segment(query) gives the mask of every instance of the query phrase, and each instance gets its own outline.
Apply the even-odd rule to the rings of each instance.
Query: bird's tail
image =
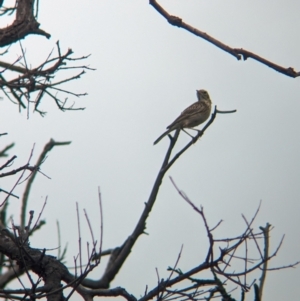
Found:
[[[167,135],[172,131],[173,131],[173,129],[169,129],[166,131],[160,136],[155,140],[153,144],[155,145],[156,144],[163,138]]]

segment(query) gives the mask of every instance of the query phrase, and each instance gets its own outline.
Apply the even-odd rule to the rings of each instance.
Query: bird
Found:
[[[154,145],[156,144],[164,137],[174,130],[184,130],[184,128],[192,128],[197,126],[201,124],[207,120],[210,115],[211,111],[211,100],[209,95],[206,90],[200,89],[202,90],[196,90],[198,101],[194,103],[185,109],[178,118],[177,118],[168,126],[166,131],[154,141]]]

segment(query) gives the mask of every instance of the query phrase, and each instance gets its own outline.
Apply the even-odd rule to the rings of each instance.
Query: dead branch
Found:
[[[50,141],[45,145],[43,150],[39,157],[35,166],[36,167],[33,171],[31,176],[28,181],[22,198],[21,221],[21,226],[25,228],[26,222],[25,218],[26,214],[26,211],[28,200],[29,195],[31,188],[33,182],[37,173],[37,172],[44,161],[47,155],[47,153],[51,151],[53,147],[58,146],[64,145],[68,145],[72,142],[69,141],[65,142],[57,142],[52,139],[50,139]]]
[[[25,52],[21,45],[22,54],[15,62],[11,63],[0,61],[0,67],[4,68],[0,75],[0,87],[4,93],[11,101],[15,102],[22,108],[27,108],[26,103],[34,105],[34,110],[38,112],[43,116],[46,114],[38,108],[43,97],[47,95],[54,100],[59,109],[63,111],[70,110],[82,110],[85,108],[74,108],[73,105],[67,105],[67,99],[62,99],[58,97],[57,92],[68,94],[78,97],[87,95],[87,93],[77,93],[57,87],[80,78],[85,74],[85,70],[95,70],[85,65],[75,66],[69,66],[68,63],[71,62],[81,61],[86,59],[90,56],[84,56],[77,58],[72,57],[73,51],[69,48],[65,54],[61,54],[59,42],[57,42],[57,56],[53,57],[53,51],[51,51],[46,60],[35,68],[29,68],[26,59]],[[60,75],[63,70],[68,70],[71,69],[80,69],[81,71],[75,75],[67,77],[63,80],[53,81],[59,72]],[[5,76],[5,71],[9,70],[18,73],[18,75],[12,79],[8,80]],[[25,67],[17,65],[16,64],[21,62],[23,59]],[[35,96],[35,100],[31,100],[30,94]]]
[[[115,277],[119,271],[126,259],[129,255],[135,243],[140,235],[144,233],[146,226],[146,221],[154,205],[160,186],[165,175],[168,170],[179,157],[192,145],[198,141],[198,138],[202,136],[206,130],[213,122],[218,112],[215,107],[215,110],[211,118],[201,131],[199,131],[197,135],[171,160],[170,157],[175,144],[179,134],[179,131],[176,131],[173,139],[170,135],[170,145],[164,160],[161,168],[155,181],[151,192],[147,202],[145,203],[145,207],[135,228],[131,234],[124,242],[121,246],[116,248],[111,255],[110,259],[104,274],[100,280],[90,280],[86,279],[81,283],[87,287],[94,288],[100,286],[106,288],[108,287],[110,283]]]
[[[49,39],[51,35],[39,28],[40,24],[38,23],[34,14],[34,0],[17,0],[16,5],[12,8],[2,8],[2,16],[9,13],[15,13],[15,19],[12,24],[6,27],[0,29],[0,47],[4,47],[12,44],[20,40],[25,38],[27,35],[34,34],[40,35],[44,36]]]
[[[254,53],[244,49],[240,48],[233,48],[216,39],[204,32],[199,30],[184,22],[180,17],[174,16],[170,14],[155,0],[149,0],[149,4],[160,14],[172,25],[177,27],[182,28],[191,33],[203,39],[217,47],[233,56],[238,60],[247,60],[249,57],[269,67],[278,72],[290,77],[296,78],[296,77],[300,76],[300,72],[297,72],[291,67],[286,68],[272,62]]]
[[[10,144],[4,148],[4,149],[0,151],[0,157],[7,157],[8,155],[6,152],[10,149],[14,147],[14,145],[16,144],[12,143]]]
[[[83,270],[82,258],[80,254],[80,271],[79,276],[71,274],[68,269],[57,259],[46,254],[46,250],[30,248],[28,238],[37,225],[38,220],[30,231],[34,214],[30,211],[30,217],[27,225],[18,227],[13,224],[13,233],[4,228],[0,232],[0,252],[15,262],[13,270],[18,274],[26,273],[30,283],[28,287],[24,285],[22,290],[0,290],[0,297],[11,298],[18,300],[29,298],[50,298],[55,301],[63,298],[63,292],[68,286],[72,290],[66,298],[67,301],[75,291],[85,300],[92,300],[96,296],[122,296],[128,301],[147,301],[154,298],[161,300],[178,300],[183,301],[190,300],[195,301],[220,297],[226,300],[234,300],[230,294],[231,290],[226,287],[230,283],[242,289],[242,295],[250,290],[254,282],[248,283],[245,276],[243,284],[239,278],[258,270],[266,270],[265,263],[273,258],[277,253],[281,245],[282,240],[273,254],[265,253],[257,259],[249,259],[247,251],[244,257],[235,255],[237,251],[247,244],[253,243],[259,251],[263,246],[268,249],[269,235],[264,235],[265,239],[261,239],[263,232],[254,232],[252,227],[259,210],[259,207],[249,223],[243,215],[247,227],[238,237],[218,239],[214,238],[213,231],[220,223],[211,228],[202,207],[198,208],[173,182],[178,192],[191,207],[201,216],[208,239],[208,249],[207,254],[201,263],[197,262],[193,268],[187,271],[183,271],[178,267],[182,249],[173,268],[168,268],[170,275],[165,280],[158,277],[158,284],[138,299],[122,287],[108,289],[111,282],[118,273],[140,235],[144,233],[146,226],[146,221],[154,204],[165,173],[180,156],[189,147],[185,147],[171,159],[171,154],[180,132],[176,130],[174,137],[170,136],[170,144],[144,210],[133,232],[124,242],[122,246],[106,251],[98,251],[101,255],[110,254],[110,258],[103,275],[97,280],[87,279],[88,274],[100,264],[100,255],[93,265],[92,263],[96,256],[96,243],[87,214],[85,213],[88,225],[91,233],[93,244],[92,251],[88,250],[88,262]],[[201,131],[186,145],[195,144],[203,134],[214,121],[219,111],[215,108],[211,118]],[[44,149],[36,165],[38,167],[42,164],[46,155],[56,144],[61,145],[68,144],[68,142],[58,143],[51,140]],[[234,268],[236,262],[248,262],[241,272]],[[202,271],[212,272],[212,277],[208,279],[202,279]],[[38,281],[33,281],[31,271],[39,276]],[[102,230],[102,206],[100,206],[101,232]],[[101,205],[101,195],[98,191],[99,201]],[[100,246],[102,246],[102,233],[100,239]],[[42,279],[45,285],[39,285]],[[256,285],[254,290],[259,291]],[[61,282],[66,283],[62,287]]]

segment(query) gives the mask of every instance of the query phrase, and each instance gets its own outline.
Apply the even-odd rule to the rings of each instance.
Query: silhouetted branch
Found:
[[[14,145],[16,144],[12,143],[10,144],[4,148],[4,149],[0,151],[0,157],[7,157],[8,155],[6,152],[10,149],[14,147]],[[1,167],[0,169],[2,169]]]
[[[57,56],[53,57],[53,51],[51,51],[45,61],[35,68],[29,68],[23,47],[21,46],[22,55],[12,63],[0,61],[0,66],[4,68],[0,75],[0,87],[5,94],[11,101],[16,100],[19,105],[23,108],[26,108],[25,102],[34,104],[34,110],[38,112],[43,116],[46,114],[38,108],[45,94],[50,96],[55,102],[60,110],[82,110],[85,108],[73,108],[73,105],[67,105],[67,99],[61,100],[58,96],[51,93],[52,90],[78,97],[87,95],[87,93],[77,93],[57,87],[69,82],[81,78],[81,76],[85,74],[85,70],[95,70],[85,65],[75,66],[68,66],[69,62],[81,61],[86,59],[90,56],[84,56],[77,58],[72,57],[73,51],[69,48],[65,54],[61,54],[59,42],[57,42]],[[81,71],[77,74],[58,81],[53,81],[57,73],[69,69],[80,69]],[[8,80],[5,77],[4,72],[7,70],[19,73],[18,75],[12,79]],[[21,62],[19,61],[23,60],[25,66],[17,66],[16,64]],[[35,99],[31,100],[29,96],[31,94],[35,95]]]
[[[165,157],[161,168],[158,174],[149,197],[147,202],[145,203],[145,207],[135,228],[131,234],[120,247],[115,248],[111,256],[108,264],[104,274],[99,281],[85,280],[83,281],[83,285],[90,287],[95,287],[97,282],[101,287],[108,287],[109,283],[112,281],[119,271],[126,259],[129,255],[135,243],[140,235],[144,233],[146,226],[146,221],[148,217],[155,202],[160,186],[162,182],[163,178],[167,171],[181,154],[197,141],[199,137],[203,135],[204,131],[211,125],[215,118],[217,114],[216,108],[211,118],[201,131],[196,135],[186,147],[169,162],[172,151],[178,137],[180,130],[175,131],[174,137],[171,140],[169,148]],[[235,111],[229,111],[230,113]]]
[[[267,227],[260,227],[261,231],[262,230],[264,237],[264,258],[269,258],[269,234],[271,226],[268,222],[266,226]],[[262,271],[261,278],[260,276],[259,291],[259,298],[262,299],[263,290],[266,277],[266,273],[268,266],[268,261],[266,261],[263,266]]]
[[[0,47],[8,46],[20,40],[25,38],[27,35],[34,34],[45,36],[46,38],[50,38],[50,34],[39,28],[40,24],[38,23],[34,14],[34,0],[17,0],[15,6],[11,8],[1,8],[1,16],[6,14],[10,14],[15,13],[15,18],[11,25],[5,26],[2,28],[0,28]]]
[[[50,141],[45,145],[43,150],[39,157],[35,166],[35,168],[32,172],[32,174],[27,183],[22,199],[21,220],[21,226],[25,228],[26,220],[25,222],[26,211],[28,199],[32,184],[35,178],[37,172],[44,161],[48,152],[51,151],[54,146],[68,145],[72,142],[69,141],[65,142],[57,142],[52,139],[50,139]]]
[[[232,48],[229,46],[216,39],[204,32],[199,30],[184,22],[181,18],[171,15],[164,9],[162,7],[156,0],[149,0],[149,4],[152,5],[155,10],[159,13],[172,25],[177,27],[182,28],[195,35],[211,43],[217,47],[228,53],[233,56],[238,60],[244,59],[244,61],[249,58],[251,58],[273,69],[278,72],[291,77],[295,78],[299,76],[300,72],[296,72],[292,67],[285,68],[266,59],[261,57],[256,54],[244,49],[240,48]]]
[[[208,254],[205,259],[204,263],[208,264],[209,268],[213,274],[216,286],[213,292],[219,292],[224,300],[233,300],[224,286],[224,282],[228,281],[241,287],[243,292],[245,293],[250,290],[255,280],[253,279],[252,283],[248,285],[246,275],[248,275],[254,271],[261,269],[263,271],[260,281],[260,285],[255,287],[255,291],[260,301],[267,268],[267,262],[276,255],[282,244],[282,239],[273,254],[269,256],[269,236],[270,226],[268,223],[266,227],[260,227],[262,233],[254,233],[251,227],[258,213],[261,203],[251,220],[250,223],[246,222],[246,228],[243,234],[239,236],[237,242],[235,243],[236,238],[230,239],[215,239],[209,227],[202,207],[198,208],[187,196],[182,190],[180,190],[171,178],[171,180],[176,189],[181,196],[202,218],[209,240]],[[236,251],[243,245],[247,246],[251,242],[255,241],[255,245],[258,251],[259,249],[257,238],[261,237],[263,233],[264,239],[262,242],[265,250],[263,257],[257,260],[249,260],[247,250],[245,253],[245,257],[235,256]],[[227,243],[225,248],[219,247],[219,257],[213,261],[213,249],[216,243],[221,242]],[[252,266],[245,265],[243,271],[237,271],[233,267],[234,265],[233,260],[242,260]],[[180,276],[185,275],[181,270],[177,272]],[[234,271],[230,272],[224,270],[230,267]],[[240,276],[244,276],[244,284],[240,280]],[[186,278],[195,282],[194,278],[188,277]],[[173,292],[175,297],[177,293],[176,288]],[[289,266],[294,266],[298,264],[297,262]],[[169,285],[168,283],[164,283],[164,287]],[[286,268],[283,266],[278,268],[281,269]],[[221,281],[220,277],[226,279]],[[220,267],[225,265],[225,268]]]

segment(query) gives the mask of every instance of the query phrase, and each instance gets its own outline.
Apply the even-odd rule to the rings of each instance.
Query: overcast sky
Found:
[[[50,40],[36,36],[27,37],[23,43],[30,63],[34,67],[41,63],[59,40],[63,53],[71,47],[77,57],[92,54],[85,64],[98,69],[65,86],[75,92],[87,92],[89,96],[79,99],[69,96],[70,103],[87,108],[83,111],[60,113],[51,99],[44,98],[41,108],[49,112],[44,119],[32,111],[28,120],[26,111],[19,113],[17,107],[5,99],[0,102],[1,131],[10,133],[1,139],[2,147],[11,142],[17,142],[10,155],[19,155],[14,167],[25,164],[35,143],[33,162],[36,161],[45,144],[52,138],[57,141],[72,141],[72,145],[56,147],[50,152],[41,170],[52,179],[39,175],[34,184],[28,208],[39,212],[47,195],[48,202],[43,215],[47,222],[46,226],[31,239],[31,246],[38,248],[57,248],[56,220],[60,220],[63,245],[68,243],[68,266],[72,266],[74,257],[78,252],[78,240],[75,202],[87,210],[96,236],[99,236],[99,223],[97,187],[101,187],[104,211],[104,249],[121,245],[133,229],[144,207],[168,146],[168,137],[153,147],[153,142],[186,107],[196,101],[196,89],[206,89],[220,110],[238,110],[235,114],[219,115],[200,141],[188,150],[169,171],[161,187],[157,202],[147,223],[147,235],[139,239],[113,286],[122,286],[137,297],[143,294],[147,284],[151,288],[156,285],[156,266],[162,278],[167,276],[166,267],[174,265],[182,243],[184,247],[179,267],[186,270],[202,262],[206,255],[208,244],[202,220],[178,195],[167,176],[171,176],[195,204],[203,206],[210,226],[215,225],[220,219],[225,220],[214,235],[221,238],[239,235],[246,228],[241,213],[250,220],[262,200],[262,205],[254,226],[255,230],[269,222],[274,226],[271,236],[271,247],[274,251],[282,236],[286,235],[280,251],[269,267],[287,265],[300,259],[299,217],[300,177],[300,91],[299,80],[285,76],[253,60],[240,61],[203,40],[167,23],[145,0],[93,1],[40,1],[39,16],[40,27],[52,35]],[[159,2],[172,14],[181,17],[184,21],[233,47],[244,48],[283,66],[300,70],[300,44],[298,36],[300,3],[292,0],[244,1],[167,0]],[[299,292],[300,267],[268,273],[263,300],[297,300]],[[10,199],[10,213],[14,214],[16,224],[19,217],[19,201]],[[184,146],[191,138],[181,133],[176,150]],[[9,58],[16,58],[21,52],[17,43],[10,50]],[[82,215],[83,241],[90,241],[90,236]],[[6,180],[1,183],[8,191],[14,182]],[[25,185],[17,188],[15,193],[21,195]],[[241,298],[238,289],[232,296]],[[100,273],[96,271],[92,275],[97,278]]]

